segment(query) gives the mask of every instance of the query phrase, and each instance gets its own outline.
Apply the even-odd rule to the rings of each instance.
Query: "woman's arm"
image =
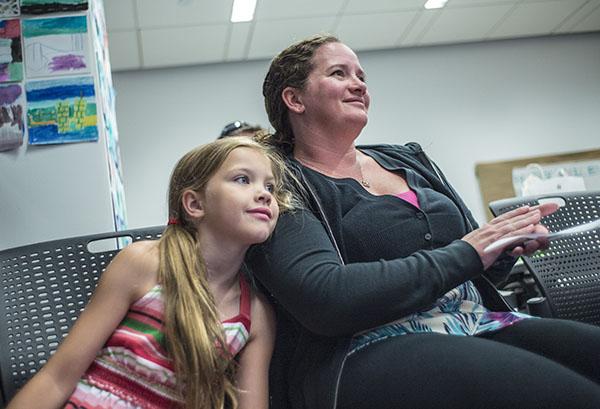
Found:
[[[481,260],[472,246],[461,240],[456,240],[443,248],[419,251],[406,258],[343,265],[322,225],[310,211],[303,210],[281,215],[271,239],[262,245],[251,248],[248,254],[248,265],[267,290],[304,326],[317,334],[328,336],[339,336],[348,335],[381,325],[426,307],[446,292],[483,271]]]
[[[93,296],[67,336],[45,366],[20,390],[9,404],[7,409],[18,409],[53,408],[62,407],[67,399],[72,393],[77,383],[105,343],[126,314],[131,303],[142,296],[156,281],[156,273],[159,260],[154,261],[148,243],[135,243],[120,252],[110,264],[102,275]]]
[[[447,193],[455,202],[460,209],[467,222],[467,226],[471,231],[463,239],[472,244],[479,253],[485,268],[483,274],[496,284],[504,281],[512,269],[518,257],[522,255],[529,255],[541,248],[546,247],[548,243],[544,241],[532,241],[521,247],[516,247],[510,251],[501,250],[500,254],[494,254],[490,264],[487,259],[491,258],[489,254],[484,254],[478,247],[479,242],[484,242],[490,234],[496,236],[500,235],[501,224],[507,221],[511,224],[515,222],[515,218],[524,213],[529,217],[533,216],[534,224],[527,226],[523,229],[524,233],[534,232],[539,233],[547,233],[547,229],[539,223],[541,218],[536,218],[533,212],[539,209],[541,217],[551,214],[559,208],[551,203],[534,206],[527,210],[523,209],[514,211],[508,215],[503,215],[495,218],[485,225],[480,227],[470,211],[460,196],[450,184],[439,167],[425,155],[418,143],[416,149],[422,153],[420,161],[428,170],[437,175],[435,179],[439,186],[437,188]],[[507,234],[518,234],[509,226]],[[391,152],[397,152],[396,148]],[[413,149],[416,148],[413,142]]]
[[[275,318],[272,308],[262,295],[255,295],[252,300],[251,315],[251,334],[248,342],[240,353],[239,364],[237,375],[237,385],[240,390],[239,396],[240,409],[267,409],[269,405],[269,397],[268,382],[269,366],[273,349],[275,336]]]
[[[505,213],[493,219],[488,223],[466,235],[463,239],[471,244],[480,256],[485,270],[491,267],[501,255],[508,251],[512,257],[517,257],[523,255],[528,255],[533,253],[547,244],[547,242],[542,240],[532,240],[520,246],[512,248],[503,247],[492,251],[485,251],[486,247],[501,238],[523,234],[536,233],[548,233],[547,229],[540,224],[541,218],[554,212],[558,209],[558,205],[554,203],[547,203],[532,207],[524,206]]]
[[[255,276],[289,313],[304,326],[316,334],[327,336],[346,336],[378,326],[431,306],[433,302],[448,291],[466,281],[474,278],[492,264],[504,250],[489,254],[482,252],[486,246],[501,237],[534,228],[539,228],[539,219],[548,209],[541,212],[522,209],[503,216],[499,222],[490,223],[476,230],[461,240],[456,240],[443,247],[431,250],[420,250],[407,257],[390,260],[342,264],[324,228],[318,219],[308,209],[282,215],[270,240],[259,246],[255,246],[249,251],[247,263]]]

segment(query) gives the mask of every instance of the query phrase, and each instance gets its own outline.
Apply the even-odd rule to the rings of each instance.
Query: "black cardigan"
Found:
[[[420,210],[393,196],[373,196],[352,179],[333,179],[305,167],[292,159],[290,163],[305,186],[307,208],[282,215],[271,238],[263,244],[252,248],[248,254],[247,263],[254,275],[276,302],[278,319],[276,350],[273,358],[271,384],[274,408],[286,407],[334,409],[339,380],[349,342],[353,334],[375,327],[427,308],[449,290],[470,279],[475,282],[489,309],[507,309],[488,280],[482,281],[483,266],[477,252],[460,238],[477,225],[469,211],[447,183],[437,175],[417,144],[403,146],[383,145],[358,147],[361,151],[375,159],[384,168],[403,175],[412,189],[416,191],[420,202]],[[503,277],[515,261],[511,258],[487,270],[495,278]]]

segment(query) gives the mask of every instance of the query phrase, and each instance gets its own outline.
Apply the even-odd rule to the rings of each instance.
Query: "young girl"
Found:
[[[63,405],[67,408],[244,408],[268,408],[268,370],[274,339],[274,317],[271,308],[261,295],[253,292],[239,273],[248,246],[265,241],[273,230],[280,212],[290,207],[291,195],[283,189],[283,164],[272,152],[248,138],[234,137],[220,140],[198,147],[181,158],[172,173],[169,189],[169,223],[160,241],[134,242],[119,253],[105,271],[90,302],[52,358],[24,387],[9,404],[8,409],[56,408]]]

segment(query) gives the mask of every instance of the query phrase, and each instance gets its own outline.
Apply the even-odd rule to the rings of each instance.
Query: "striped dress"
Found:
[[[108,340],[82,378],[78,383],[73,393],[66,403],[65,408],[91,409],[110,408],[122,409],[139,408],[150,409],[183,407],[176,394],[176,381],[172,361],[166,356],[163,322],[164,305],[161,286],[157,285],[131,306],[126,316]],[[245,280],[240,277],[240,311],[238,315],[223,322],[226,342],[230,353],[235,357],[245,345],[249,337],[250,327],[250,308],[251,300],[250,289]]]

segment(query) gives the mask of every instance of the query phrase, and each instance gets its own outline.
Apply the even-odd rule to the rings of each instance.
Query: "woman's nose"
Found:
[[[353,85],[353,91],[358,92],[362,95],[363,95],[367,92],[367,88],[366,83],[359,78],[358,77],[354,77],[352,87]]]

